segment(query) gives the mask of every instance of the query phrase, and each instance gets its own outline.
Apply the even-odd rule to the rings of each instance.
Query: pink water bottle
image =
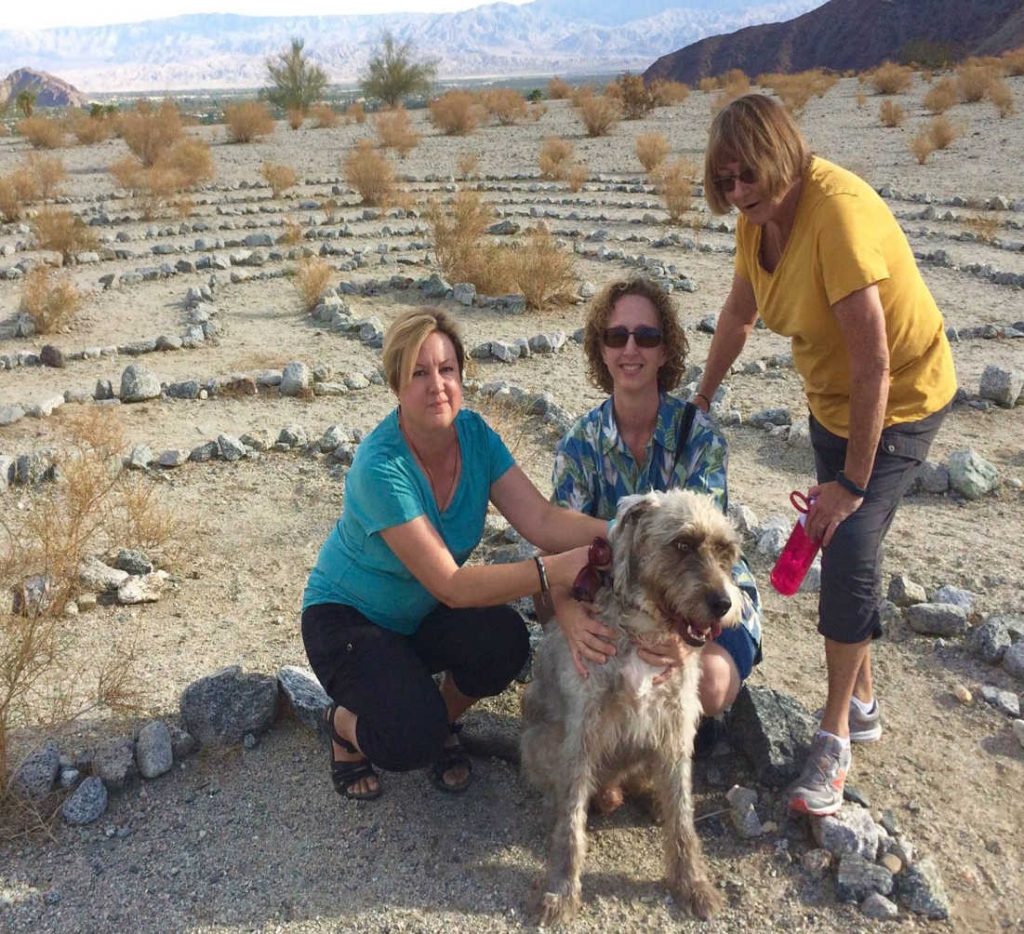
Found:
[[[805,529],[807,514],[811,505],[804,494],[794,490],[790,495],[790,501],[800,514],[788,539],[770,574],[770,583],[783,596],[791,596],[799,590],[806,574],[821,546],[821,541],[810,538]]]

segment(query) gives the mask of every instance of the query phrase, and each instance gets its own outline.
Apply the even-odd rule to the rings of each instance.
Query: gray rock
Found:
[[[130,574],[139,575],[150,574],[154,569],[153,563],[144,552],[138,549],[120,549],[115,560],[115,567]]]
[[[968,643],[971,650],[978,658],[991,665],[999,664],[1002,660],[1006,650],[1012,643],[1009,631],[1003,619],[997,616],[992,616],[970,633]]]
[[[189,460],[193,462],[203,463],[211,460],[216,457],[219,451],[218,446],[216,441],[208,441],[193,448],[189,455]]]
[[[854,854],[843,856],[838,865],[836,881],[836,894],[840,901],[851,902],[861,902],[872,893],[887,895],[893,891],[894,883],[892,873],[884,867]]]
[[[781,426],[790,425],[792,420],[789,409],[784,407],[766,409],[753,414],[750,418],[750,423],[758,427],[765,428],[772,426]]]
[[[43,346],[39,353],[40,363],[44,366],[56,368],[64,368],[66,365],[65,357],[62,351],[54,345],[47,344]]]
[[[919,469],[918,482],[922,491],[932,494],[944,494],[950,489],[950,479],[949,472],[946,466],[926,459]]]
[[[120,389],[120,400],[125,403],[132,403],[146,401],[160,396],[161,388],[159,379],[145,368],[138,364],[130,364],[122,373]]]
[[[777,558],[781,553],[791,533],[792,528],[788,521],[780,517],[770,517],[758,531],[756,548],[759,553],[773,559]]]
[[[109,743],[99,749],[94,756],[92,764],[94,772],[112,792],[123,790],[137,775],[135,764],[133,742],[128,738],[120,738]]]
[[[244,446],[239,439],[233,437],[225,434],[220,434],[217,439],[218,453],[220,457],[227,461],[232,462],[237,461],[245,457],[247,452]]]
[[[192,754],[198,750],[199,744],[195,737],[185,730],[175,724],[169,724],[168,728],[170,736],[173,756],[174,760],[181,760]]]
[[[357,391],[365,389],[369,387],[370,383],[367,377],[361,373],[344,374],[343,380],[345,387],[349,390]]]
[[[1001,406],[1010,407],[1014,405],[1024,389],[1024,371],[1016,369],[1005,369],[991,364],[986,366],[981,376],[979,394],[981,398],[990,400]]]
[[[15,768],[11,783],[12,789],[21,796],[33,800],[41,800],[49,794],[56,780],[60,767],[60,755],[56,742],[48,741],[32,752]]]
[[[962,608],[968,613],[972,611],[976,597],[975,593],[950,585],[942,585],[932,594],[931,603],[956,605]]]
[[[154,457],[151,449],[145,443],[133,446],[126,460],[126,466],[132,469],[143,470],[149,467],[153,461]]]
[[[907,868],[898,878],[898,902],[911,911],[934,920],[943,920],[949,917],[949,900],[937,867],[931,857],[924,857],[916,864]]]
[[[65,801],[61,810],[64,821],[70,825],[85,825],[93,822],[106,812],[108,801],[108,792],[103,780],[97,776],[90,776],[85,779]]]
[[[1002,661],[1002,666],[1007,673],[1020,680],[1024,680],[1024,642],[1019,642],[1008,647],[1005,652]]]
[[[188,453],[179,449],[168,449],[160,453],[156,461],[160,467],[169,469],[178,467],[184,464],[188,459]]]
[[[335,424],[328,427],[317,443],[317,445],[321,453],[328,453],[337,448],[341,444],[351,442],[351,436],[348,430],[339,425]]]
[[[734,501],[729,503],[728,510],[728,517],[732,522],[736,529],[744,536],[750,536],[756,531],[759,525],[759,521],[755,512],[750,508]]]
[[[181,715],[184,726],[202,745],[217,744],[227,745],[241,742],[246,733],[260,734],[270,728],[277,714],[279,692],[277,678],[257,673],[243,674],[239,666],[231,666],[209,676],[197,680],[185,688],[181,701]]]
[[[19,405],[0,405],[0,427],[4,427],[12,424],[18,421],[25,416],[25,411],[23,407]]]
[[[11,457],[0,454],[0,490],[4,489],[14,482],[15,470],[15,460]]]
[[[491,356],[503,362],[510,363],[518,359],[521,355],[521,351],[518,346],[502,341],[496,340],[490,342],[490,350]]]
[[[967,613],[963,608],[949,604],[922,603],[909,606],[906,611],[906,619],[911,629],[921,634],[947,637],[960,635],[967,631],[968,627]]]
[[[130,576],[117,590],[117,602],[122,605],[136,605],[146,603],[158,602],[163,591],[163,580],[160,572],[138,576]]]
[[[169,771],[173,764],[173,752],[170,731],[163,721],[155,720],[149,722],[142,727],[136,741],[135,754],[139,772],[144,778],[151,779],[159,776]]]
[[[453,300],[464,306],[471,306],[475,300],[476,294],[476,287],[470,283],[455,283],[453,290]]]
[[[868,918],[875,920],[895,920],[898,916],[898,906],[883,895],[876,891],[866,897],[860,905],[861,914]]]
[[[72,788],[78,783],[81,778],[81,773],[78,769],[71,767],[66,768],[61,768],[59,776],[59,784],[62,790],[67,790]]]
[[[757,772],[758,781],[772,787],[780,787],[797,778],[818,725],[810,713],[794,699],[780,692],[752,685],[745,685],[741,690],[727,717],[730,745],[743,751]]]
[[[169,384],[166,388],[167,396],[171,398],[191,400],[199,398],[201,387],[197,380],[186,380]]]
[[[915,604],[927,602],[927,595],[924,587],[903,574],[896,574],[891,579],[888,587],[887,598],[899,607],[907,607]]]
[[[277,437],[276,443],[288,446],[289,447],[304,446],[308,443],[308,436],[305,428],[300,425],[288,425],[281,429]]]
[[[274,445],[269,432],[262,430],[256,430],[242,435],[239,440],[248,448],[254,451],[261,452],[267,451]]]
[[[101,593],[117,591],[118,587],[130,576],[126,570],[111,567],[93,557],[88,557],[79,565],[79,581],[83,588],[90,591]]]
[[[999,481],[996,467],[972,449],[968,449],[950,454],[948,464],[950,487],[969,500],[977,499],[995,490]]]
[[[876,857],[879,845],[879,829],[865,808],[851,806],[844,808],[835,815],[822,818],[812,823],[815,839],[820,847],[839,857],[855,855],[872,862]]]
[[[312,730],[320,731],[324,708],[331,704],[331,699],[317,680],[307,669],[294,666],[283,666],[278,670],[277,679],[280,688],[299,720]]]
[[[419,286],[424,298],[429,299],[437,299],[446,297],[452,290],[452,286],[443,278],[439,275],[435,273],[430,276],[427,280],[421,282]]]
[[[15,482],[24,485],[29,485],[41,482],[51,475],[53,465],[50,451],[38,451],[32,453],[18,456],[15,465]]]
[[[1012,691],[1004,690],[992,685],[983,685],[980,692],[983,700],[1004,714],[1013,718],[1019,718],[1021,714],[1020,700],[1017,694]]]
[[[282,373],[282,377],[279,389],[281,395],[293,397],[303,395],[311,388],[311,372],[306,364],[299,362],[291,362],[286,365]]]

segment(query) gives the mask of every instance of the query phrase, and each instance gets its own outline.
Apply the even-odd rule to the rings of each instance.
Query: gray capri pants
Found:
[[[823,550],[822,557],[818,632],[834,642],[853,644],[880,637],[883,633],[880,610],[882,542],[892,522],[901,498],[911,485],[950,406],[919,421],[894,425],[882,431],[865,498],[859,509],[838,526],[828,547]],[[811,414],[810,432],[819,484],[832,481],[845,464],[847,440],[828,431]]]

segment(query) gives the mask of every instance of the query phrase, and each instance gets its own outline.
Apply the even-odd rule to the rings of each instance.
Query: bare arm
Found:
[[[849,439],[843,473],[858,486],[866,487],[869,481],[884,420],[889,390],[889,355],[884,314],[877,287],[873,284],[843,298],[832,307],[846,344],[850,374],[850,412]],[[812,488],[810,494],[817,499],[808,517],[807,530],[812,537],[821,538],[826,547],[840,523],[859,508],[864,500],[832,480]]]
[[[388,546],[411,573],[437,600],[451,607],[488,606],[501,604],[517,598],[531,595],[540,589],[538,570],[533,559],[506,564],[459,566],[435,528],[423,515],[405,523],[382,530],[381,535]],[[579,571],[588,562],[586,546],[543,558],[551,587],[570,587]]]
[[[708,354],[704,372],[698,391],[703,398],[696,403],[706,412],[719,386],[743,348],[757,318],[757,307],[753,289],[749,281],[734,273],[732,285],[719,316]]]

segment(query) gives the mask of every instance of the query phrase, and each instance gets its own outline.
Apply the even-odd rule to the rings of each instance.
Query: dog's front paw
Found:
[[[723,902],[722,897],[711,883],[706,880],[697,880],[683,897],[681,901],[682,905],[687,908],[694,917],[704,921],[708,920],[721,909]]]
[[[580,905],[580,900],[578,896],[568,895],[562,895],[552,892],[544,892],[540,900],[537,919],[539,927],[556,927],[569,922],[575,917]]]

